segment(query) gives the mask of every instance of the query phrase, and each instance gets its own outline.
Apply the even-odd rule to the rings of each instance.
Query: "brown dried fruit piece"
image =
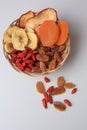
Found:
[[[53,107],[61,111],[64,111],[66,108],[65,104],[63,104],[63,103],[59,101],[56,101],[52,104],[55,106]]]
[[[28,12],[22,15],[19,20],[19,26],[21,27],[25,27],[27,21],[31,18],[35,16],[35,13],[31,11],[28,11]]]
[[[51,8],[46,8],[48,9],[45,9],[39,12],[35,17],[28,20],[26,24],[26,29],[31,28],[35,29],[35,26],[38,25],[42,24],[43,22],[47,20],[51,20],[56,22],[57,20],[57,14],[56,10],[55,10]]]
[[[54,58],[57,62],[61,63],[59,62],[62,62],[62,59],[60,55],[56,52],[54,54]]]
[[[40,81],[39,80],[36,84],[36,88],[38,92],[42,94],[43,93],[45,92],[45,88],[43,83]]]
[[[49,92],[49,94],[53,96],[56,95],[62,94],[66,91],[65,88],[61,88],[57,87],[55,88],[54,88],[52,92]]]
[[[61,76],[57,78],[57,84],[59,88],[60,88],[64,87],[65,81],[63,76]]]
[[[71,82],[66,82],[65,84],[65,88],[66,88],[70,89],[76,87],[74,86],[76,85]]]
[[[49,64],[49,70],[54,70],[56,67],[56,60],[54,58]]]
[[[66,46],[64,43],[63,45],[59,46],[58,51],[59,52],[61,52],[65,50]]]
[[[44,62],[40,62],[40,68],[42,72],[46,72],[46,66]]]
[[[49,61],[49,56],[48,56],[45,54],[37,54],[36,57],[37,60],[42,62],[46,62]]]

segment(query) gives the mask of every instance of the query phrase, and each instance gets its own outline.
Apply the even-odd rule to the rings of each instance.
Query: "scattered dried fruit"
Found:
[[[49,89],[45,90],[45,87],[43,87],[41,88],[43,89],[39,88],[39,92],[42,93],[43,93],[44,98],[42,99],[42,103],[45,109],[46,107],[47,109],[47,103],[53,104],[53,106],[57,109],[61,111],[64,111],[66,109],[66,105],[70,107],[72,106],[72,104],[70,100],[66,99],[65,98],[63,102],[59,101],[53,101],[53,96],[56,95],[62,94],[66,91],[65,87],[65,83],[67,87],[68,85],[68,88],[72,88],[75,86],[73,83],[69,82],[65,82],[64,78],[65,77],[61,76],[57,78],[57,84],[58,86],[57,87],[51,86],[47,88]],[[48,77],[44,77],[44,80],[46,83],[51,81],[50,80]],[[78,88],[73,88],[75,89],[72,89],[71,94],[72,94],[76,93],[77,89]],[[43,85],[41,81],[42,87]],[[37,90],[38,92],[38,88],[37,86]]]
[[[49,81],[51,80],[47,77],[44,77],[44,81],[47,83],[51,82]]]
[[[72,106],[72,104],[68,99],[64,99],[64,103],[68,105],[68,106]]]
[[[47,103],[45,98],[43,98],[42,101],[42,103],[45,109],[47,108]]]
[[[43,94],[43,95],[47,103],[49,100],[48,99],[48,95],[45,91]]]
[[[45,88],[43,83],[40,81],[39,80],[36,84],[36,88],[38,92],[42,94],[43,93],[45,92]]]
[[[71,94],[75,94],[77,92],[77,88],[73,88],[73,91],[72,89]]]
[[[63,88],[65,83],[64,77],[62,76],[61,76],[57,78],[57,84],[59,88]]]
[[[50,93],[54,90],[54,86],[50,86],[47,90],[48,93]]]
[[[55,106],[53,107],[61,111],[64,111],[66,108],[65,104],[63,104],[63,103],[59,101],[56,101],[52,104]]]
[[[56,95],[62,94],[66,91],[65,88],[61,88],[55,87],[57,88],[54,88],[52,92],[49,92],[49,94],[53,96]]]
[[[75,84],[74,84],[70,82],[66,82],[65,85],[66,88],[70,89],[75,87]]]

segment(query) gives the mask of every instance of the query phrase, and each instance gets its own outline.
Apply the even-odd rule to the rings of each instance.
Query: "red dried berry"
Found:
[[[32,55],[32,53],[29,53],[26,55],[27,56],[22,59],[25,60],[29,59]]]
[[[53,102],[53,100],[51,95],[48,95],[48,101],[51,105]]]
[[[71,94],[75,94],[77,92],[77,88],[73,88],[75,89],[72,89]]]
[[[51,80],[47,77],[44,77],[44,81],[47,83],[51,82],[49,81]]]
[[[23,71],[24,69],[23,65],[21,63],[17,62],[16,61],[16,66],[21,70]]]
[[[36,54],[37,52],[35,49],[32,53],[32,54]]]
[[[64,99],[64,103],[68,105],[68,106],[72,106],[72,104],[68,99]]]
[[[48,99],[48,95],[45,91],[43,94],[43,95],[47,103],[49,100]]]
[[[27,67],[23,70],[26,72],[30,72],[32,69],[28,67]]]
[[[35,55],[32,55],[32,60],[35,61],[36,61]]]
[[[47,90],[48,93],[49,91],[49,93],[53,91],[54,90],[54,86],[50,86]]]
[[[47,103],[45,98],[43,98],[42,101],[42,103],[45,109],[47,108]]]
[[[10,59],[9,60],[10,63],[15,63],[15,59],[12,58]]]
[[[48,95],[45,91],[44,94],[43,94],[46,101],[47,103],[48,101],[51,105],[53,102],[53,100],[51,95]]]

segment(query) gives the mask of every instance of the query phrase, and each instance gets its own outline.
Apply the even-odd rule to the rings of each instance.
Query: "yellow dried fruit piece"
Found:
[[[36,84],[36,89],[40,94],[41,92],[41,94],[45,92],[45,88],[43,83],[40,81],[39,80]]]
[[[13,44],[11,43],[5,43],[5,44],[4,48],[7,53],[11,53],[14,49]]]
[[[75,87],[75,83],[74,85],[72,82],[69,82],[65,83],[65,88],[71,89]]]

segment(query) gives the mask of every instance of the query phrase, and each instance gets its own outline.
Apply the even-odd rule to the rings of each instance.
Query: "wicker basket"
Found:
[[[13,68],[18,72],[23,73],[30,76],[38,76],[51,73],[57,70],[63,65],[69,54],[70,50],[70,38],[69,36],[66,42],[66,47],[63,53],[63,60],[60,64],[59,62],[58,64],[54,70],[51,70],[51,71],[47,69],[46,72],[42,73],[43,72],[36,72],[38,73],[34,72],[26,72],[22,71],[14,64],[9,61],[9,57],[10,58],[8,53],[5,51],[4,46],[5,44],[3,40],[3,49],[4,55],[5,57]],[[18,26],[19,21],[18,23],[19,19],[16,20],[9,25],[14,25]]]

